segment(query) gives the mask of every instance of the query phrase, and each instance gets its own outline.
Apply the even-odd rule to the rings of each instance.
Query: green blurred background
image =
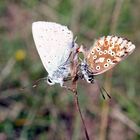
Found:
[[[107,98],[104,101],[96,84],[92,85],[81,80],[78,84],[78,89],[80,105],[83,113],[89,136],[91,140],[140,140],[140,96],[139,92],[140,88],[140,46],[140,1],[138,0],[66,0],[1,0],[0,3],[0,140],[85,140],[84,133],[79,115],[76,110],[73,100],[73,95],[68,91],[62,88],[58,85],[50,86],[44,82],[40,82],[36,89],[31,86],[36,80],[47,75],[36,50],[32,36],[31,30],[32,22],[40,20],[43,21],[51,21],[66,25],[72,30],[75,36],[77,36],[77,43],[90,47],[96,38],[106,35],[116,35],[130,39],[136,46],[135,52],[124,61],[118,65],[111,71],[102,75],[97,77],[100,82],[112,96],[111,100]],[[20,90],[23,86],[28,86],[24,90]]]

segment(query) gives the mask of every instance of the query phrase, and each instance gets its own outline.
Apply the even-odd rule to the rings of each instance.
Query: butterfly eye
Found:
[[[107,63],[103,65],[105,66],[104,67],[106,68],[110,65]]]
[[[100,70],[100,66],[96,66],[96,70]]]
[[[48,80],[47,82],[51,84],[52,84],[51,78],[50,80],[48,77],[47,81]]]
[[[94,83],[94,79],[90,78],[89,77],[88,82],[93,84]]]
[[[50,85],[54,85],[55,84],[54,80],[53,82],[49,76],[47,78],[47,83]]]

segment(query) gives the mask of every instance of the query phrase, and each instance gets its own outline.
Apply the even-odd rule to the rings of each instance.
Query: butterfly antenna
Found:
[[[111,97],[108,92],[107,92],[103,86],[100,88],[104,90],[104,91],[108,97],[109,98],[111,99]]]
[[[99,87],[100,89],[101,94],[104,100],[105,100],[105,97],[101,87]]]
[[[44,81],[48,79],[45,77],[43,78],[41,78],[35,81],[32,85],[33,88],[36,88],[40,81]],[[30,87],[30,85],[26,85],[28,86],[25,86],[21,88],[20,89],[20,90],[24,90],[28,87]]]
[[[48,80],[47,79],[47,77],[43,77],[45,78],[41,78],[35,81],[32,85],[32,86],[34,89],[37,85],[38,87],[38,84],[42,81]]]
[[[99,88],[103,98],[105,99],[104,92],[105,92],[109,99],[110,98],[111,100],[111,97],[108,92],[107,92],[103,86],[100,86],[100,82],[99,84],[97,80],[95,80],[95,81]]]

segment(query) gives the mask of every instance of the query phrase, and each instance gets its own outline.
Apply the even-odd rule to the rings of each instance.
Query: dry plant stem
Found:
[[[68,88],[69,90],[73,92],[74,96],[74,99],[77,111],[79,112],[82,123],[84,129],[86,140],[90,140],[89,137],[85,123],[82,113],[80,108],[78,96],[77,87],[78,75],[76,74],[72,81],[72,88]],[[77,74],[77,69],[75,71]]]
[[[140,135],[140,127],[133,121],[129,118],[117,107],[116,107],[112,110],[111,114],[111,118],[112,117],[118,120],[124,124],[132,130],[139,135]]]
[[[75,77],[73,81],[72,88],[71,88],[64,86],[65,89],[66,87],[66,89],[71,91],[74,95],[74,99],[77,111],[79,112],[82,123],[84,129],[86,140],[90,140],[89,137],[85,123],[82,113],[80,108],[78,96],[78,93],[76,89],[77,89],[77,78]]]
[[[78,97],[77,86],[77,82],[79,77],[78,72],[78,67],[79,63],[78,62],[77,55],[75,55],[79,52],[79,48],[78,46],[76,52],[71,55],[72,60],[73,60],[75,61],[71,61],[71,71],[72,83],[72,87],[70,88],[66,88],[73,92],[74,96],[74,99],[77,111],[79,112],[81,120],[82,120],[82,124],[84,129],[86,140],[90,140],[89,137],[86,126],[84,120],[84,118],[83,118],[79,103]]]
[[[79,32],[79,28],[76,28],[79,26],[79,22],[81,15],[81,11],[82,11],[84,6],[84,2],[81,0],[75,0],[77,1],[73,0],[72,0],[74,4],[73,7],[72,14],[73,12],[71,19],[71,28],[74,33],[75,33]],[[80,2],[80,6],[79,4]]]
[[[75,104],[78,111],[80,115],[81,120],[82,120],[83,127],[85,132],[86,140],[90,140],[89,137],[85,123],[84,119],[82,115],[82,113],[80,107],[78,98],[78,94],[77,91],[73,91],[74,95]]]
[[[111,33],[115,33],[118,22],[121,10],[124,0],[120,0],[116,1],[116,6],[115,4],[114,10],[112,14],[112,19],[111,22],[112,20],[111,28],[110,29]]]

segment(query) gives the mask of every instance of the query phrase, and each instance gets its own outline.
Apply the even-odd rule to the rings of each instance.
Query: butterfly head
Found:
[[[47,79],[47,83],[50,85],[54,85],[55,83],[59,83],[62,88],[64,82],[63,78],[64,79],[63,75],[57,75],[59,74],[57,70],[56,72],[54,72],[52,76],[48,75]]]
[[[49,75],[47,78],[47,83],[50,85],[54,85],[55,83],[51,77]]]

